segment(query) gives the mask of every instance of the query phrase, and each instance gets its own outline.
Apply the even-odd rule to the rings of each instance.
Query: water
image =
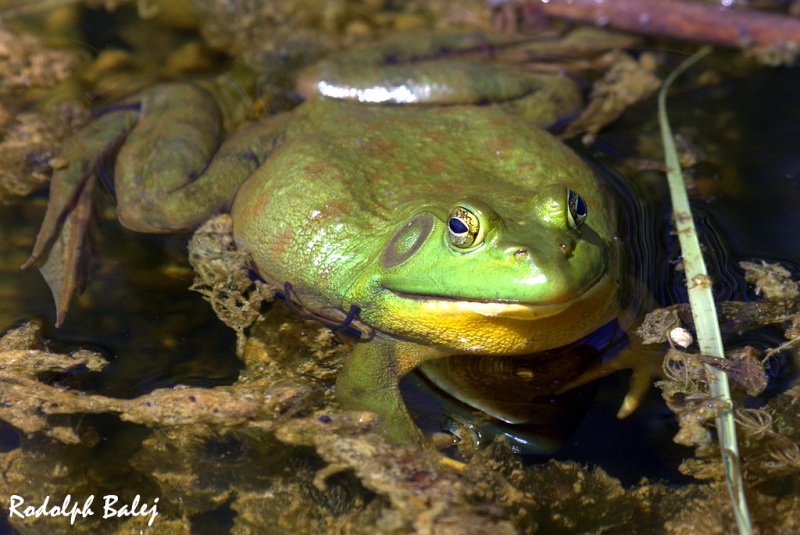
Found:
[[[706,141],[714,147],[710,153],[715,172],[710,178],[698,175],[714,193],[692,203],[703,246],[707,249],[706,262],[715,284],[715,294],[718,300],[752,300],[754,296],[738,265],[741,260],[762,259],[781,262],[797,275],[800,262],[800,177],[800,161],[797,154],[797,141],[800,137],[800,111],[794,103],[794,86],[800,79],[800,69],[778,68],[746,77],[728,79],[719,87],[681,92],[670,97],[668,107],[674,131],[693,132],[695,140]],[[683,458],[691,456],[691,450],[674,444],[671,440],[677,429],[673,416],[653,391],[641,409],[622,423],[613,417],[626,387],[624,377],[617,375],[602,382],[597,402],[574,437],[556,457],[562,459],[580,458],[601,466],[624,482],[633,483],[641,476],[660,477],[676,482],[682,481],[676,469]],[[649,215],[644,219],[655,228],[650,249],[655,248],[656,258],[648,267],[654,297],[662,305],[688,301],[682,275],[674,269],[679,257],[676,237],[669,235],[670,219],[666,184],[652,184],[650,173],[641,173],[639,186],[650,198],[642,209]],[[652,124],[655,105],[638,106],[601,136],[602,159],[612,165],[622,156],[632,155],[625,145],[634,129],[642,127],[637,118],[650,117],[645,124]],[[729,344],[751,344],[762,348],[782,342],[778,329],[768,328],[741,338],[728,337]],[[785,387],[797,371],[791,363],[782,362],[778,383]]]
[[[217,321],[208,305],[197,295],[187,291],[192,275],[183,251],[187,237],[150,237],[127,232],[109,217],[100,229],[97,255],[86,294],[73,304],[67,322],[60,330],[53,329],[54,311],[48,289],[36,271],[19,272],[18,267],[26,258],[43,213],[45,199],[41,195],[17,205],[4,207],[0,214],[0,268],[3,274],[3,299],[0,308],[0,325],[12,326],[30,318],[41,322],[51,347],[59,352],[87,346],[100,351],[112,362],[105,372],[84,385],[89,392],[130,398],[157,388],[181,384],[214,385],[234,382],[241,366],[233,353],[234,333]],[[679,94],[669,101],[674,128],[693,131],[697,140],[713,139],[715,168],[724,176],[718,183],[711,178],[705,185],[715,190],[714,195],[694,203],[710,253],[710,266],[718,281],[717,295],[722,299],[747,299],[752,298],[737,266],[739,260],[759,258],[786,261],[796,274],[800,258],[800,214],[800,163],[796,145],[800,135],[800,109],[796,105],[796,89],[800,80],[799,69],[780,68],[726,81],[720,87]],[[676,470],[681,460],[693,452],[670,441],[677,428],[656,391],[652,390],[643,407],[627,420],[618,421],[614,416],[627,387],[627,374],[621,373],[599,381],[597,398],[584,421],[555,458],[599,465],[628,485],[643,477],[662,478],[678,483],[687,481]],[[686,300],[673,264],[677,260],[674,239],[668,235],[669,219],[662,186],[650,183],[641,189],[655,192],[639,208],[646,228],[641,229],[656,259],[649,267],[656,300],[662,304]],[[114,469],[118,460],[131,453],[147,433],[143,428],[122,424],[114,418],[91,417],[101,434],[102,446],[97,449],[96,474],[107,488],[126,485],[130,473]],[[597,155],[606,165],[619,166],[618,157],[635,153],[630,140],[637,131],[652,126],[655,104],[650,102],[639,106],[601,137],[602,149]],[[0,449],[10,451],[19,444],[13,429],[0,426]]]

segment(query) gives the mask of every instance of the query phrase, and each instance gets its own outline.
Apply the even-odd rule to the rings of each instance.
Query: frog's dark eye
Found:
[[[567,216],[569,227],[573,230],[577,231],[584,222],[587,216],[587,207],[585,202],[580,195],[568,189],[567,191],[568,197],[568,211]]]
[[[456,206],[451,211],[448,218],[447,227],[447,237],[450,244],[457,249],[467,249],[479,243],[478,238],[481,234],[480,221],[476,214],[462,206]]]

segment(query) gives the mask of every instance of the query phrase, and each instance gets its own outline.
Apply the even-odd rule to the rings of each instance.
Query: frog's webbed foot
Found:
[[[635,411],[641,404],[651,387],[654,378],[661,374],[664,351],[660,347],[641,344],[640,340],[632,337],[631,343],[618,354],[611,362],[605,363],[598,367],[588,370],[561,388],[558,393],[562,393],[624,369],[630,369],[632,373],[627,394],[617,414],[617,418],[625,418]]]
[[[56,305],[56,327],[63,324],[72,296],[81,293],[86,285],[89,262],[93,245],[94,209],[93,203],[94,179],[84,181],[73,206],[65,212],[63,219],[59,222],[61,230],[55,230],[54,225],[44,229],[47,234],[41,239],[37,239],[37,244],[46,242],[47,236],[56,233],[55,239],[50,242],[50,247],[40,271],[51,291]],[[37,258],[41,257],[39,252],[39,256],[33,256],[21,267],[25,268],[34,263]]]
[[[67,165],[54,171],[51,183],[50,200],[30,258],[22,266],[22,270],[37,264],[51,290],[57,307],[57,327],[63,323],[73,294],[81,292],[85,285],[93,237],[94,216],[93,195],[97,178],[96,169],[105,155],[122,141],[134,123],[138,112],[133,108],[113,112],[98,119],[78,136],[70,139],[63,146],[61,154],[70,159]]]

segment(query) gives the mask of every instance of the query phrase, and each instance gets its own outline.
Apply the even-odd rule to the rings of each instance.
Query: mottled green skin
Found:
[[[540,127],[554,123],[579,102],[579,90],[566,77],[511,76],[521,92],[518,99],[504,91],[499,105],[379,105],[339,101],[313,95],[320,73],[330,72],[328,66],[302,76],[300,86],[308,100],[294,111],[255,124],[228,137],[218,149],[222,117],[210,92],[185,83],[157,87],[130,99],[138,108],[108,113],[66,148],[75,154],[69,166],[54,175],[50,208],[29,265],[44,257],[60,231],[59,242],[80,242],[82,235],[64,240],[59,225],[86,181],[88,162],[114,143],[122,143],[115,166],[119,218],[126,227],[145,232],[170,232],[191,229],[215,212],[231,209],[237,246],[250,253],[256,273],[279,288],[292,285],[288,299],[318,315],[338,321],[358,310],[350,325],[363,333],[360,341],[337,381],[337,395],[346,408],[373,410],[383,416],[383,432],[395,442],[421,442],[421,436],[408,415],[397,388],[400,377],[426,360],[459,354],[518,355],[560,346],[581,338],[612,319],[617,312],[616,261],[610,245],[615,223],[592,172],[563,144]],[[481,220],[481,239],[469,250],[459,250],[448,241],[446,227],[450,211],[457,206],[469,207]],[[450,99],[459,89],[448,84],[471,79],[485,71],[472,65],[449,78],[447,64],[425,72]],[[579,230],[569,225],[567,188],[582,195],[590,214]],[[61,319],[65,310],[55,288]]]

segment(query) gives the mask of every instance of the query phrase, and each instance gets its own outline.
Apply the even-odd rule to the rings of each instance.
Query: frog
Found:
[[[398,386],[401,378],[427,362],[460,356],[500,358],[534,354],[571,344],[611,322],[619,313],[619,255],[614,243],[616,223],[613,203],[588,164],[549,130],[578,113],[583,103],[582,86],[564,72],[542,73],[473,58],[487,50],[486,34],[460,34],[390,41],[327,59],[300,72],[296,87],[304,102],[292,109],[226,132],[226,112],[211,86],[189,81],[158,84],[113,104],[82,131],[65,142],[52,179],[49,205],[26,268],[39,265],[57,303],[57,324],[62,324],[74,292],[83,289],[92,223],[91,203],[103,159],[113,153],[113,190],[119,222],[128,229],[146,233],[190,232],[216,213],[230,212],[236,247],[248,253],[254,275],[281,290],[286,300],[317,318],[356,330],[360,336],[335,383],[336,397],[344,409],[372,411],[380,416],[379,432],[393,443],[424,445],[426,440],[406,409]],[[470,51],[439,62],[436,50]],[[501,37],[491,47],[515,45],[514,38]]]

